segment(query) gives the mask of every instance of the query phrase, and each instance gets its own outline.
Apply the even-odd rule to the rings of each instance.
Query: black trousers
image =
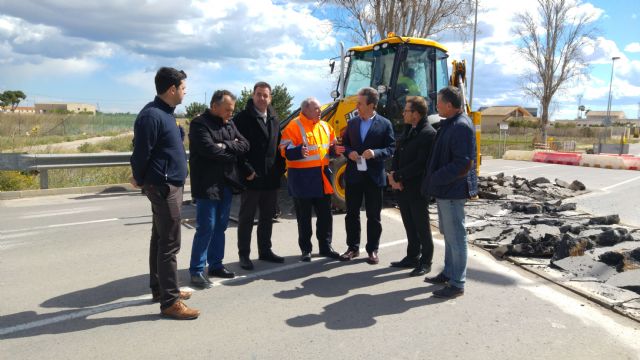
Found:
[[[302,252],[312,252],[312,247],[311,237],[313,233],[312,226],[312,208],[316,213],[316,235],[319,245],[319,251],[322,253],[328,251],[331,245],[332,239],[332,227],[331,198],[330,194],[325,196],[316,198],[294,198],[298,230],[298,240],[299,246]]]
[[[413,191],[408,188],[398,193],[398,202],[402,219],[406,232],[408,241],[407,250],[407,258],[412,259],[416,259],[420,258],[420,262],[426,264],[431,264],[432,261],[434,248],[429,218],[428,203],[421,195],[418,188]]]
[[[259,217],[257,229],[257,236],[258,250],[259,254],[268,254],[271,250],[272,245],[271,241],[273,222],[277,206],[277,190],[260,190],[248,189],[241,194],[241,200],[238,223],[238,254],[241,256],[249,256],[251,249],[251,239],[255,214],[259,209]]]
[[[367,236],[366,251],[370,253],[378,250],[382,230],[381,221],[381,213],[383,198],[383,188],[374,183],[367,175],[362,182],[356,183],[347,183],[345,191],[346,203],[346,208],[345,224],[347,235],[347,244],[349,249],[356,250],[360,247],[361,228],[360,219],[360,209],[364,200],[367,219]]]
[[[160,294],[160,302],[161,310],[170,307],[179,297],[176,256],[179,252],[181,244],[181,207],[183,199],[183,187],[178,187],[168,184],[163,185],[145,185],[144,189],[147,197],[151,203],[152,213],[152,230],[150,244],[149,262],[150,270],[150,285],[153,295]]]

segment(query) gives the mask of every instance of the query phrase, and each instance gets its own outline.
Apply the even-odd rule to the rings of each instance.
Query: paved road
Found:
[[[435,358],[512,359],[535,358],[543,359],[640,358],[640,324],[613,313],[514,266],[496,262],[482,250],[470,251],[469,278],[466,295],[453,301],[443,301],[430,297],[435,288],[386,265],[402,257],[407,242],[396,209],[384,210],[381,264],[373,267],[361,260],[347,264],[317,258],[311,263],[298,263],[295,220],[287,212],[274,228],[274,249],[288,260],[281,266],[256,261],[255,272],[243,272],[237,265],[235,226],[228,230],[226,262],[243,277],[194,294],[189,304],[203,311],[199,320],[184,322],[161,320],[147,290],[147,254],[150,213],[146,199],[137,194],[107,194],[24,199],[0,202],[0,286],[3,290],[0,312],[0,354],[12,359],[46,358],[51,359],[102,358],[144,359],[162,357],[232,359],[331,358],[416,359]],[[178,258],[181,280],[185,283],[193,229],[185,226],[183,230],[184,247]],[[337,249],[344,250],[344,215],[334,215],[334,244]],[[436,239],[434,273],[442,268],[443,242]],[[514,165],[486,162],[483,171]],[[544,170],[559,173],[565,170],[556,167]]]
[[[532,179],[543,175],[552,181],[557,178],[568,182],[578,180],[584,183],[590,193],[571,199],[577,203],[578,208],[589,213],[601,215],[619,214],[622,222],[629,225],[640,227],[640,214],[637,203],[640,198],[640,171],[594,168],[520,161],[502,160],[486,160],[481,168],[481,176],[494,175],[500,172],[510,175],[515,175]]]

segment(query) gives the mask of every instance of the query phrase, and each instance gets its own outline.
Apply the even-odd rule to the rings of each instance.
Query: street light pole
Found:
[[[611,75],[610,80],[610,86],[608,98],[607,113],[606,112],[605,124],[608,128],[611,124],[610,114],[611,108],[612,96],[611,92],[612,88],[612,82],[614,71],[614,65],[616,60],[620,59],[620,57],[616,56],[615,55],[612,59]]]
[[[470,88],[469,107],[470,111],[473,111],[472,105],[473,103],[474,81],[475,61],[476,40],[477,28],[477,23],[478,1],[480,0],[475,0],[475,16],[473,34],[473,41],[472,60]]]

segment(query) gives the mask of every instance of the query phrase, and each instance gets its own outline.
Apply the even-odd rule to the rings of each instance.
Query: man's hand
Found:
[[[253,172],[252,174],[246,177],[246,180],[251,181],[255,179],[256,177],[256,172]]]
[[[374,158],[374,154],[373,150],[369,149],[368,149],[363,152],[362,156],[367,160]]]
[[[309,155],[309,151],[307,146],[305,145],[307,144],[303,144],[301,150],[303,158],[304,157],[308,157]]]
[[[343,154],[345,150],[345,147],[340,145],[335,144],[333,145],[334,151],[334,153],[337,155],[335,156],[339,156]]]
[[[388,181],[392,189],[401,191],[403,190],[403,186],[401,182],[399,182],[395,181],[394,176],[393,178],[394,173],[393,171],[387,174]]]
[[[356,151],[352,151],[348,154],[348,158],[353,161],[356,162],[357,162],[359,155]]]
[[[134,177],[132,175],[129,179],[130,184],[135,188],[137,189],[141,189],[143,187],[140,185],[138,185]]]

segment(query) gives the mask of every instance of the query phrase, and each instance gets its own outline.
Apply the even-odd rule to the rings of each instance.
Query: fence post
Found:
[[[43,189],[48,189],[48,169],[44,168],[45,169],[39,169],[40,175],[40,188]]]

